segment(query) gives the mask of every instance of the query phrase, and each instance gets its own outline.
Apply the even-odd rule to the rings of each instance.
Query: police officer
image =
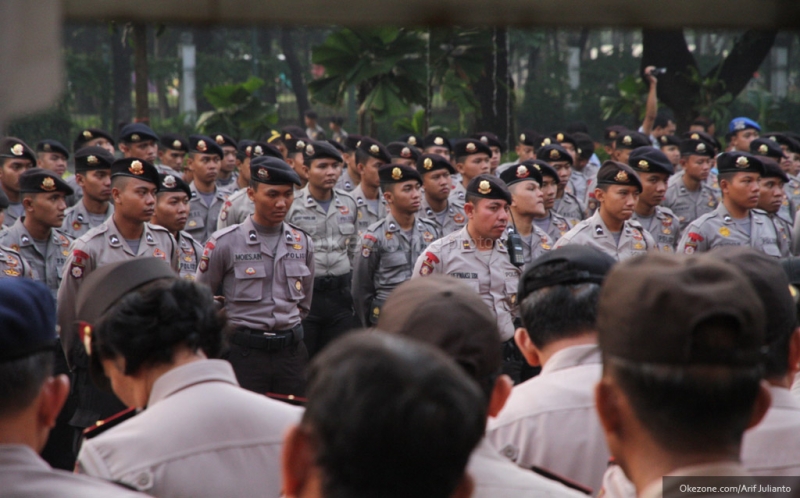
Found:
[[[714,211],[702,216],[690,224],[683,232],[678,250],[685,253],[704,252],[718,246],[733,245],[748,245],[771,256],[780,257],[781,253],[778,244],[778,236],[773,223],[765,213],[755,209],[758,203],[760,190],[759,180],[766,173],[762,161],[751,154],[737,151],[720,154],[717,160],[721,187],[723,194],[722,201]]]
[[[518,235],[522,246],[521,260],[515,264],[521,267],[520,263],[528,264],[534,259],[551,250],[554,242],[547,233],[534,224],[534,216],[542,216],[546,214],[541,186],[543,180],[541,171],[529,162],[524,162],[513,168],[507,168],[499,177],[505,182],[512,197],[512,202],[510,206],[511,222],[507,230],[508,234],[506,245],[509,251],[515,251],[513,234]]]
[[[47,285],[55,298],[61,279],[62,270],[67,258],[72,238],[56,228],[61,227],[66,207],[65,196],[70,195],[73,191],[58,175],[51,171],[38,168],[34,168],[23,173],[20,177],[20,189],[25,215],[17,220],[0,239],[0,244],[10,247],[21,254],[33,268],[33,276]]]
[[[28,262],[16,251],[8,247],[0,245],[0,278],[17,277],[24,276],[29,278],[33,278],[32,268]],[[8,206],[8,200],[2,190],[0,190],[0,239],[8,231],[8,227],[2,224],[2,220],[5,210]]]
[[[362,138],[360,135],[355,135],[351,134],[340,143],[344,149],[342,155],[344,163],[344,167],[341,175],[336,185],[337,189],[347,192],[351,192],[357,187],[361,180],[360,174],[356,167],[356,150]]]
[[[120,132],[120,141],[119,148],[125,158],[133,158],[143,160],[152,164],[156,161],[159,137],[150,127],[143,123],[132,123],[124,126]]]
[[[504,147],[503,146],[496,134],[487,131],[473,134],[470,138],[478,140],[489,147],[492,153],[490,159],[490,173],[499,176],[498,170]]]
[[[673,165],[666,155],[658,149],[654,148],[643,147],[633,151],[629,157],[629,165],[638,174],[642,184],[642,189],[631,219],[639,222],[643,227],[656,241],[658,250],[664,252],[674,252],[680,237],[680,223],[678,217],[668,208],[662,206],[669,178],[674,172]]]
[[[38,142],[35,147],[37,154],[37,161],[36,166],[40,168],[52,171],[62,179],[67,172],[67,164],[69,157],[69,151],[61,143],[56,140],[50,139],[46,139]]]
[[[533,223],[542,230],[554,241],[556,241],[568,232],[577,222],[569,220],[558,213],[553,209],[556,201],[557,192],[560,180],[558,172],[546,162],[539,160],[528,160],[521,163],[540,172],[542,176],[541,191],[542,189],[544,208],[544,214],[540,216],[535,213],[533,217]]]
[[[232,225],[244,222],[254,211],[254,204],[247,194],[247,187],[238,190],[229,196],[223,205],[221,209],[217,220],[216,229],[220,230]],[[244,148],[244,154],[239,171],[238,182],[246,181],[247,186],[250,182],[250,164],[253,158],[264,156],[268,156],[284,160],[284,156],[280,152],[275,146],[262,142],[254,142]]]
[[[509,206],[514,200],[503,182],[493,175],[478,175],[468,184],[465,208],[468,221],[464,228],[433,242],[417,259],[412,278],[416,278],[438,273],[461,279],[479,294],[492,311],[497,320],[499,333],[503,341],[512,341],[515,329],[514,321],[518,315],[516,292],[521,269],[512,264],[506,247],[502,240],[509,222]]]
[[[12,137],[6,137],[0,140],[0,186],[8,199],[9,205],[5,212],[5,218],[3,222],[5,226],[12,226],[24,213],[19,188],[19,177],[26,170],[33,168],[36,163],[36,156],[33,150],[22,140]]]
[[[284,221],[295,200],[293,186],[301,183],[298,175],[282,160],[267,156],[259,156],[251,161],[251,182],[248,193],[255,205],[255,212],[245,222],[215,232],[205,246],[196,276],[197,280],[215,290],[221,288],[229,321],[237,328],[230,340],[232,344],[228,358],[242,387],[257,392],[302,395],[304,390],[304,370],[308,358],[301,321],[310,311],[315,269],[314,245],[307,233]],[[349,276],[349,262],[346,269]]]
[[[156,198],[155,208],[150,223],[167,229],[176,240],[178,249],[179,276],[188,280],[194,280],[203,248],[191,235],[184,231],[188,217],[191,192],[189,185],[178,176],[172,175],[159,174],[160,185]]]
[[[681,140],[679,148],[681,153],[681,171],[670,179],[663,204],[673,212],[679,218],[682,232],[692,222],[701,216],[712,211],[717,207],[719,200],[713,189],[707,182],[714,157],[714,148],[712,144],[699,138],[688,138]]]
[[[680,160],[681,156],[680,149],[680,137],[673,135],[663,135],[658,139],[660,151],[666,155],[676,172],[680,171]]]
[[[523,129],[519,135],[515,151],[517,155],[517,160],[504,163],[499,165],[496,171],[498,176],[506,169],[512,166],[528,160],[536,159],[536,152],[537,148],[541,147],[542,138],[540,134],[533,130],[529,129]]]
[[[568,187],[574,161],[572,154],[560,145],[549,143],[537,150],[536,157],[538,160],[546,162],[557,172],[559,179],[553,210],[569,220],[573,225],[584,218],[584,209],[582,204],[573,193],[568,191]],[[551,140],[547,137],[546,142]]]
[[[650,139],[641,133],[613,126],[606,129],[607,134],[606,137],[611,140],[613,145],[608,149],[611,160],[624,164],[628,164],[628,158],[631,152],[641,147],[652,147]],[[586,207],[586,215],[591,216],[599,206],[597,200],[593,198],[598,183],[596,177],[587,185],[586,196],[584,203]]]
[[[578,132],[571,135],[575,141],[575,159],[567,190],[573,194],[577,199],[585,204],[586,200],[586,193],[588,186],[596,177],[599,166],[590,161],[595,157],[594,151],[595,149],[594,143],[589,135],[585,133]]]
[[[750,152],[750,142],[755,139],[759,138],[759,134],[761,130],[760,125],[755,121],[746,117],[738,117],[731,120],[729,124],[727,136],[729,149],[732,151],[746,152]]]
[[[358,209],[355,200],[348,194],[334,188],[342,168],[342,157],[334,147],[326,142],[311,142],[305,148],[305,165],[308,171],[308,184],[298,192],[296,201],[292,205],[286,220],[304,230],[314,241],[316,274],[311,311],[303,322],[308,349],[311,356],[324,347],[328,342],[349,330],[353,324],[353,306],[351,292],[351,266],[358,239],[356,231]]]
[[[390,142],[386,147],[391,157],[394,164],[401,164],[414,168],[421,153],[421,151],[415,147],[403,142]]]
[[[642,226],[638,221],[631,220],[642,188],[641,181],[635,171],[627,165],[613,161],[606,161],[598,172],[596,189],[594,194],[599,204],[597,212],[590,218],[579,223],[565,235],[556,242],[555,248],[573,244],[584,245],[596,248],[618,261],[645,254],[649,250],[656,250],[655,240]]]
[[[422,154],[417,161],[416,168],[422,179],[422,184],[424,192],[421,200],[419,216],[435,223],[439,233],[443,236],[462,229],[468,221],[464,212],[464,203],[452,201],[449,196],[451,191],[452,181],[451,175],[455,173],[455,169],[448,160],[437,154]]]
[[[750,153],[758,157],[765,164],[774,162],[779,168],[782,163],[788,168],[788,158],[785,152],[777,142],[767,138],[756,138],[750,142]],[[782,199],[782,203],[778,213],[784,220],[788,220],[792,225],[794,220],[793,216],[796,211],[796,206],[789,195],[785,195]],[[788,176],[784,181],[788,184]]]
[[[158,143],[157,158],[155,165],[160,174],[179,176],[182,174],[185,157],[189,150],[188,143],[185,138],[177,134],[169,133],[161,135]]]
[[[446,136],[440,133],[431,133],[426,136],[423,139],[422,145],[424,153],[438,154],[444,157],[448,160],[452,160],[451,155],[453,151],[451,142]]]
[[[236,159],[238,144],[231,136],[220,133],[214,134],[214,140],[218,146],[222,149],[223,155],[217,175],[217,186],[222,189],[230,191],[236,190],[237,177],[236,168]]]
[[[788,182],[783,186],[786,193],[786,203],[793,207],[795,210],[788,214],[793,224],[796,212],[800,209],[800,180],[797,176],[796,161],[793,159],[800,155],[800,143],[784,133],[770,133],[765,135],[770,141],[778,144],[785,156],[779,160],[779,165],[789,178]]]
[[[360,235],[366,231],[368,227],[387,216],[386,202],[381,193],[381,179],[378,173],[380,168],[384,165],[392,162],[392,158],[387,148],[379,142],[369,137],[363,137],[355,152],[356,164],[361,180],[359,185],[349,193],[356,201],[358,209],[358,224],[357,228]]]
[[[783,215],[781,208],[785,203],[786,196],[784,186],[789,180],[788,176],[775,161],[768,158],[761,158],[765,171],[760,180],[760,190],[757,210],[768,216],[773,222],[777,235],[777,243],[783,258],[790,257],[792,253],[793,227],[792,222]]]
[[[462,203],[465,201],[466,187],[472,179],[479,175],[486,174],[490,174],[491,170],[490,165],[490,160],[492,152],[489,146],[478,140],[472,139],[466,139],[455,142],[454,157],[455,168],[457,173],[460,177],[460,181],[456,182],[454,188],[450,194],[450,201]]]
[[[431,242],[441,237],[434,222],[417,216],[421,201],[420,187],[422,180],[416,168],[395,163],[384,165],[379,171],[382,191],[389,207],[389,212],[386,217],[369,226],[361,237],[361,254],[354,257],[352,291],[356,317],[364,326],[373,326],[377,323],[383,303],[395,287],[411,278],[414,264],[419,256]]]
[[[202,135],[191,135],[189,139],[190,152],[187,156],[186,168],[193,172],[193,180],[190,186],[192,193],[190,200],[190,210],[186,231],[196,240],[203,243],[209,238],[216,226],[220,211],[230,192],[222,189],[216,184],[217,174],[224,155],[221,147],[210,137]]]
[[[116,143],[112,136],[105,131],[93,128],[86,128],[81,130],[73,142],[73,152],[77,153],[81,148],[95,146],[102,147],[112,154],[116,153],[115,146]]]
[[[308,181],[308,176],[307,169],[304,163],[304,152],[306,145],[311,142],[303,130],[298,127],[288,126],[282,132],[282,137],[281,141],[285,149],[285,161],[295,170],[301,181],[301,185],[297,188],[305,187]]]
[[[77,185],[83,192],[82,198],[65,212],[65,216],[61,229],[75,239],[107,220],[114,212],[113,204],[109,202],[111,198],[111,165],[114,161],[114,156],[104,148],[98,146],[82,147],[75,155],[75,180]]]

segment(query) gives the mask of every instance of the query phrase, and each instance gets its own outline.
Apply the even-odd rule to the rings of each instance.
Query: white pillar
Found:
[[[179,50],[179,54],[182,60],[182,74],[180,92],[179,108],[180,112],[186,114],[186,123],[194,123],[197,118],[196,83],[195,71],[196,67],[196,48],[193,42],[191,33],[183,33]]]

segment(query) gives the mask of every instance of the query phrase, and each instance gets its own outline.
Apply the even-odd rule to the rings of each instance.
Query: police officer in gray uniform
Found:
[[[362,138],[360,135],[355,135],[351,134],[342,141],[341,144],[345,151],[342,155],[344,162],[344,167],[335,188],[347,192],[351,192],[357,187],[361,180],[360,174],[356,167],[356,163],[355,152]]]
[[[565,235],[556,242],[555,248],[573,244],[590,246],[602,251],[618,261],[645,254],[648,251],[656,250],[655,240],[642,226],[638,221],[631,220],[642,185],[637,173],[627,165],[613,161],[606,161],[598,172],[596,189],[593,196],[599,203],[599,208],[592,217],[579,223]]]
[[[797,175],[796,161],[793,158],[800,156],[800,143],[795,138],[783,133],[769,133],[764,136],[771,141],[776,142],[784,153],[784,157],[779,162],[780,166],[787,175],[789,180],[784,186],[786,193],[787,203],[794,207],[794,211],[790,213],[793,224],[796,213],[800,208],[800,179]]]
[[[787,161],[788,157],[779,144],[775,141],[768,138],[756,138],[750,142],[750,153],[760,158],[766,167],[767,163],[775,162],[780,168],[780,164]],[[796,207],[791,197],[785,195],[779,210],[778,215],[784,220],[789,221],[790,225],[794,222],[793,216],[796,211]],[[790,181],[788,177],[782,178],[784,185]]]
[[[760,181],[760,192],[757,210],[767,215],[772,221],[775,226],[778,245],[783,259],[792,256],[793,227],[792,222],[784,217],[781,208],[786,201],[785,185],[789,180],[788,176],[775,161],[768,158],[761,158],[765,171]]]
[[[222,148],[211,138],[203,135],[191,135],[189,139],[190,152],[187,157],[186,168],[193,172],[193,180],[190,185],[192,193],[190,200],[190,211],[186,231],[197,241],[204,243],[215,229],[220,211],[230,192],[219,187],[216,182],[220,163],[224,156]]]
[[[462,202],[453,201],[449,197],[452,184],[452,179],[451,175],[455,173],[455,169],[447,159],[437,154],[422,154],[418,159],[416,165],[417,170],[421,176],[424,190],[420,207],[419,216],[435,223],[442,236],[462,229],[467,221]]]
[[[719,201],[712,187],[707,184],[714,157],[714,145],[699,138],[695,139],[690,138],[681,140],[679,148],[681,153],[681,172],[673,177],[669,183],[663,205],[668,208],[679,218],[682,232],[692,222],[701,216],[712,211],[716,208]]]
[[[196,276],[198,282],[208,285],[212,290],[222,289],[228,319],[237,328],[231,337],[231,349],[227,359],[232,365],[241,386],[254,392],[299,395],[304,393],[304,371],[308,358],[301,321],[310,311],[315,269],[314,245],[308,235],[295,226],[283,221],[295,201],[293,185],[299,185],[300,179],[290,166],[280,159],[261,155],[251,161],[251,181],[248,191],[255,204],[255,212],[243,223],[215,232],[205,246]]]
[[[631,219],[639,222],[643,227],[656,241],[658,250],[664,252],[674,252],[680,237],[680,223],[678,217],[670,210],[662,206],[670,175],[674,172],[673,165],[664,153],[655,148],[641,147],[631,152],[628,162],[632,169],[637,172],[642,183],[642,191],[639,196],[633,215]]]
[[[316,273],[311,311],[302,323],[311,357],[330,341],[351,329],[353,325],[353,305],[351,293],[351,266],[358,239],[356,231],[358,209],[355,200],[348,194],[334,188],[342,168],[342,158],[339,152],[327,142],[311,142],[304,149],[305,165],[308,170],[308,184],[298,192],[286,220],[298,226],[313,238]]]
[[[173,133],[167,133],[161,135],[158,142],[157,161],[154,165],[161,174],[177,176],[181,176],[186,155],[189,151],[188,143],[185,138]]]
[[[5,211],[4,225],[11,227],[24,212],[19,190],[19,177],[25,170],[33,168],[37,160],[34,151],[22,140],[12,137],[5,137],[0,142],[0,185],[10,203]]]
[[[567,191],[567,187],[572,173],[573,157],[568,151],[558,144],[550,144],[542,146],[537,152],[536,158],[549,164],[557,172],[558,178],[557,192],[553,209],[555,212],[568,219],[573,225],[584,218],[584,209],[582,204],[575,195]]]
[[[450,194],[450,201],[462,203],[465,202],[466,187],[473,178],[479,175],[491,173],[491,167],[490,163],[492,152],[488,145],[476,139],[464,139],[456,142],[453,148],[453,157],[451,161],[455,166],[457,173],[458,181],[455,182],[454,187]]]
[[[403,142],[389,142],[386,147],[392,158],[392,162],[396,164],[403,164],[408,166],[415,167],[418,159],[421,154],[420,150],[413,146]]]
[[[380,191],[381,181],[378,172],[383,165],[393,162],[391,156],[387,148],[379,142],[369,137],[363,137],[355,151],[356,165],[362,181],[349,194],[355,199],[358,209],[358,215],[357,229],[359,236],[365,232],[369,226],[384,218],[387,213],[386,202]]]
[[[722,201],[714,211],[702,216],[690,224],[685,230],[678,247],[679,251],[689,254],[707,251],[717,246],[736,245],[750,246],[776,258],[781,256],[777,233],[774,225],[766,214],[756,209],[760,189],[759,180],[765,173],[764,166],[760,159],[748,153],[738,151],[723,153],[717,159],[720,183],[723,194]]]
[[[191,190],[188,184],[179,176],[167,174],[159,174],[160,185],[156,200],[154,213],[151,219],[151,224],[166,228],[176,240],[179,252],[178,256],[179,272],[180,277],[189,280],[194,280],[203,248],[201,244],[194,239],[184,230],[188,215]]]
[[[556,241],[568,232],[578,222],[573,220],[569,220],[554,210],[559,182],[559,174],[554,168],[544,161],[534,159],[520,163],[537,170],[541,173],[542,177],[541,189],[543,194],[543,201],[545,210],[543,215],[534,214],[533,223],[542,230],[554,241]]]
[[[20,177],[20,191],[25,212],[24,216],[18,219],[0,239],[0,244],[10,247],[21,254],[32,265],[34,278],[46,284],[55,298],[60,284],[62,271],[73,239],[56,228],[61,226],[66,206],[65,196],[73,194],[72,189],[56,174],[51,171],[38,168],[34,168],[23,173]]]
[[[434,222],[417,216],[421,197],[420,191],[421,177],[414,167],[397,164],[387,164],[380,169],[381,186],[390,211],[385,218],[371,225],[361,236],[361,252],[354,257],[352,292],[356,317],[366,326],[373,326],[377,323],[383,303],[396,286],[411,278],[414,264],[419,256],[431,242],[441,237]]]
[[[501,173],[500,177],[506,184],[512,196],[510,210],[512,221],[507,230],[506,246],[510,252],[518,249],[514,245],[515,237],[511,234],[516,234],[521,242],[522,254],[521,262],[526,264],[551,250],[554,242],[547,234],[533,222],[534,215],[543,215],[545,210],[541,188],[542,180],[542,172],[529,162],[524,162],[515,167],[508,168]],[[520,267],[520,260],[515,263]]]
[[[110,203],[111,195],[111,186],[110,171],[111,165],[114,161],[114,156],[104,148],[96,146],[81,148],[75,155],[75,174],[76,184],[83,193],[81,199],[66,211],[61,230],[74,238],[78,238],[90,230],[106,221],[114,213],[114,206]]]

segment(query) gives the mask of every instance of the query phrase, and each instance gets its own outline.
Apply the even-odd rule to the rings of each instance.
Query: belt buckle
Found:
[[[276,334],[271,332],[263,332],[263,335],[268,337],[272,337],[276,336]]]

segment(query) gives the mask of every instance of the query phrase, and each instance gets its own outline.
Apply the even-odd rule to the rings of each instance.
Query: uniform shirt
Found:
[[[314,257],[317,276],[340,276],[350,272],[354,253],[358,240],[356,229],[358,211],[355,200],[348,194],[334,189],[332,199],[327,213],[313,197],[306,186],[297,193],[286,220],[300,228],[314,240]]]
[[[575,224],[579,221],[584,219],[584,211],[583,204],[572,193],[565,191],[561,199],[556,199],[552,210],[569,220],[571,223]]]
[[[416,278],[436,273],[448,275],[460,279],[474,289],[481,297],[496,317],[502,341],[512,339],[515,329],[514,322],[518,315],[517,294],[518,281],[522,271],[511,263],[508,252],[502,240],[495,241],[492,250],[480,255],[466,228],[450,234],[433,242],[424,253],[417,258],[412,277]],[[481,291],[482,284],[489,284],[486,292]]]
[[[745,432],[742,442],[741,456],[742,464],[752,475],[761,476],[795,476],[800,475],[800,403],[788,389],[775,386],[769,386],[772,400],[769,408],[761,422],[753,428]]]
[[[217,187],[223,190],[226,190],[231,193],[235,192],[239,190],[238,183],[238,172],[234,170],[229,178],[223,179],[217,178],[216,183]]]
[[[593,247],[607,254],[619,262],[635,256],[643,255],[648,251],[657,250],[656,243],[653,237],[636,220],[626,220],[623,225],[618,243],[604,222],[598,210],[592,217],[579,223],[556,242],[555,249],[567,245],[584,245]]]
[[[345,167],[342,172],[335,186],[335,189],[340,190],[347,192],[351,192],[356,188],[357,184],[352,178],[349,172],[349,167]]]
[[[83,202],[77,202],[76,204],[65,211],[65,217],[62,223],[61,230],[74,238],[78,238],[96,226],[92,224],[92,219]],[[104,216],[104,221],[108,220],[114,212],[114,204],[108,203],[106,212]]]
[[[10,227],[16,222],[18,218],[24,215],[24,209],[22,206],[21,202],[19,203],[10,203],[8,208],[5,209],[5,217],[3,222],[3,226]]]
[[[155,163],[154,165],[157,170],[159,174],[170,175],[180,178],[182,178],[182,174],[173,168],[160,163]]]
[[[677,216],[669,209],[662,206],[656,206],[653,217],[649,220],[643,218],[634,212],[631,219],[639,222],[642,226],[653,238],[656,242],[657,250],[661,252],[674,252],[680,239],[680,222]]]
[[[734,482],[752,486],[757,484],[755,480],[741,479],[750,475],[744,467],[737,462],[724,461],[681,468],[669,472],[670,476],[700,477],[713,476],[736,476],[740,477]],[[654,498],[686,496],[686,492],[679,487],[686,483],[679,480],[664,481],[660,478],[644,488],[638,498]],[[700,491],[690,494],[694,497],[701,498],[740,496],[736,493],[724,494],[719,492],[705,491]]]
[[[785,219],[788,219],[794,221],[795,215],[800,208],[800,177],[789,175],[789,182],[784,184],[784,189],[786,196],[784,203],[781,209],[781,213]]]
[[[682,180],[684,172],[682,171],[671,177],[662,206],[669,208],[680,219],[680,230],[685,233],[685,228],[692,222],[705,214],[713,211],[719,203],[719,198],[712,188],[706,182],[701,182],[699,192],[690,192],[686,187]]]
[[[242,389],[238,386],[232,367],[225,360],[199,360],[175,368],[165,373],[154,382],[145,411],[94,438],[84,441],[78,457],[77,468],[79,472],[111,481],[117,481],[156,497],[186,497],[281,496],[280,457],[283,437],[290,426],[299,422],[302,411],[298,408]]]
[[[541,374],[514,387],[505,405],[496,418],[489,420],[486,437],[502,454],[524,468],[541,467],[595,490],[599,490],[610,454],[606,444],[604,433],[595,410],[594,387],[601,377],[602,371],[601,354],[598,345],[580,345],[565,348],[557,352],[544,364]]]
[[[117,485],[59,470],[52,469],[32,448],[19,444],[1,444],[0,449],[0,488],[4,497],[11,498],[143,498],[147,496],[124,488]]]
[[[767,215],[773,223],[776,231],[778,247],[779,247],[782,259],[784,258],[792,256],[792,245],[793,231],[792,222],[786,219],[780,212],[773,214],[766,213]]]
[[[430,206],[425,196],[423,195],[417,216],[432,222],[436,225],[439,232],[442,236],[461,230],[466,224],[467,220],[464,210],[464,202],[459,203],[448,201],[448,203],[444,217],[444,223],[440,222],[439,218]]]
[[[572,172],[567,186],[578,200],[582,200],[584,205],[586,201],[588,187],[592,180],[595,179],[599,168],[591,164],[587,164],[583,170],[572,169]]]
[[[355,255],[353,267],[352,293],[356,315],[366,327],[377,323],[380,307],[395,287],[411,278],[414,265],[420,254],[427,248],[429,244],[441,237],[435,224],[423,218],[416,219],[413,224],[410,237],[402,230],[390,212],[385,218],[371,225],[360,238],[360,254]]]
[[[534,225],[540,228],[554,241],[556,241],[566,234],[572,228],[578,223],[576,222],[571,222],[566,218],[557,213],[551,208],[543,219],[534,219]],[[547,223],[543,223],[546,219]]]
[[[0,278],[9,278],[24,277],[33,278],[33,272],[31,266],[19,252],[11,248],[0,245]]]
[[[195,276],[203,249],[203,247],[185,231],[179,231],[177,241],[179,256],[179,277],[189,280],[195,280]]]
[[[757,209],[751,209],[749,213],[750,223],[750,235],[742,231],[730,215],[724,204],[720,203],[718,207],[712,212],[704,215],[691,223],[684,231],[678,247],[678,251],[689,254],[696,252],[705,252],[715,247],[722,246],[750,246],[771,256],[780,257],[781,253],[778,243],[778,236],[774,225],[765,212]]]
[[[189,185],[192,193],[190,200],[190,211],[185,229],[197,241],[204,243],[211,235],[214,231],[220,211],[230,192],[217,187],[216,188],[211,204],[207,205],[201,194],[197,191],[194,181]]]
[[[451,203],[457,203],[464,204],[466,201],[466,189],[461,181],[457,181],[453,178],[453,184],[451,187],[451,191],[447,200]]]
[[[66,196],[65,200],[67,204],[67,206],[71,207],[77,204],[82,199],[83,195],[82,188],[77,184],[76,175],[72,174],[64,180],[73,190],[74,192],[72,195]]]
[[[119,231],[112,217],[106,222],[94,228],[74,241],[71,251],[63,268],[62,278],[57,297],[58,323],[61,328],[61,340],[71,366],[74,365],[73,351],[74,335],[73,324],[76,311],[76,301],[77,291],[87,275],[98,268],[107,264],[128,260],[138,257],[155,257],[166,261],[177,272],[179,268],[177,244],[172,236],[165,228],[145,222],[143,232],[139,241],[138,251],[134,254]]]
[[[549,235],[533,223],[533,230],[528,236],[519,235],[522,241],[523,257],[525,265],[548,252],[552,249],[554,242]],[[514,226],[509,226],[506,231],[506,235],[504,241],[507,248],[510,246],[509,241],[509,235],[516,232]]]
[[[357,216],[357,233],[359,237],[366,232],[371,225],[387,216],[386,202],[382,195],[381,191],[378,192],[377,205],[377,211],[370,203],[364,195],[361,183],[349,194],[355,199],[358,211]]]
[[[220,230],[227,227],[244,222],[255,210],[254,203],[247,194],[247,188],[243,188],[230,195],[221,208],[216,225],[216,230]]]
[[[197,282],[206,284],[215,292],[221,287],[228,319],[234,326],[266,331],[283,331],[291,329],[300,323],[310,310],[315,266],[314,245],[305,233],[286,223],[282,223],[277,244],[273,252],[258,232],[250,216],[244,223],[215,232],[205,246],[196,275]]]
[[[46,243],[46,254],[42,253],[27,229],[23,224],[23,218],[19,218],[0,239],[0,244],[7,246],[21,254],[33,269],[33,278],[46,284],[55,299],[62,277],[63,268],[70,253],[70,245],[74,239],[56,229],[52,229]]]

